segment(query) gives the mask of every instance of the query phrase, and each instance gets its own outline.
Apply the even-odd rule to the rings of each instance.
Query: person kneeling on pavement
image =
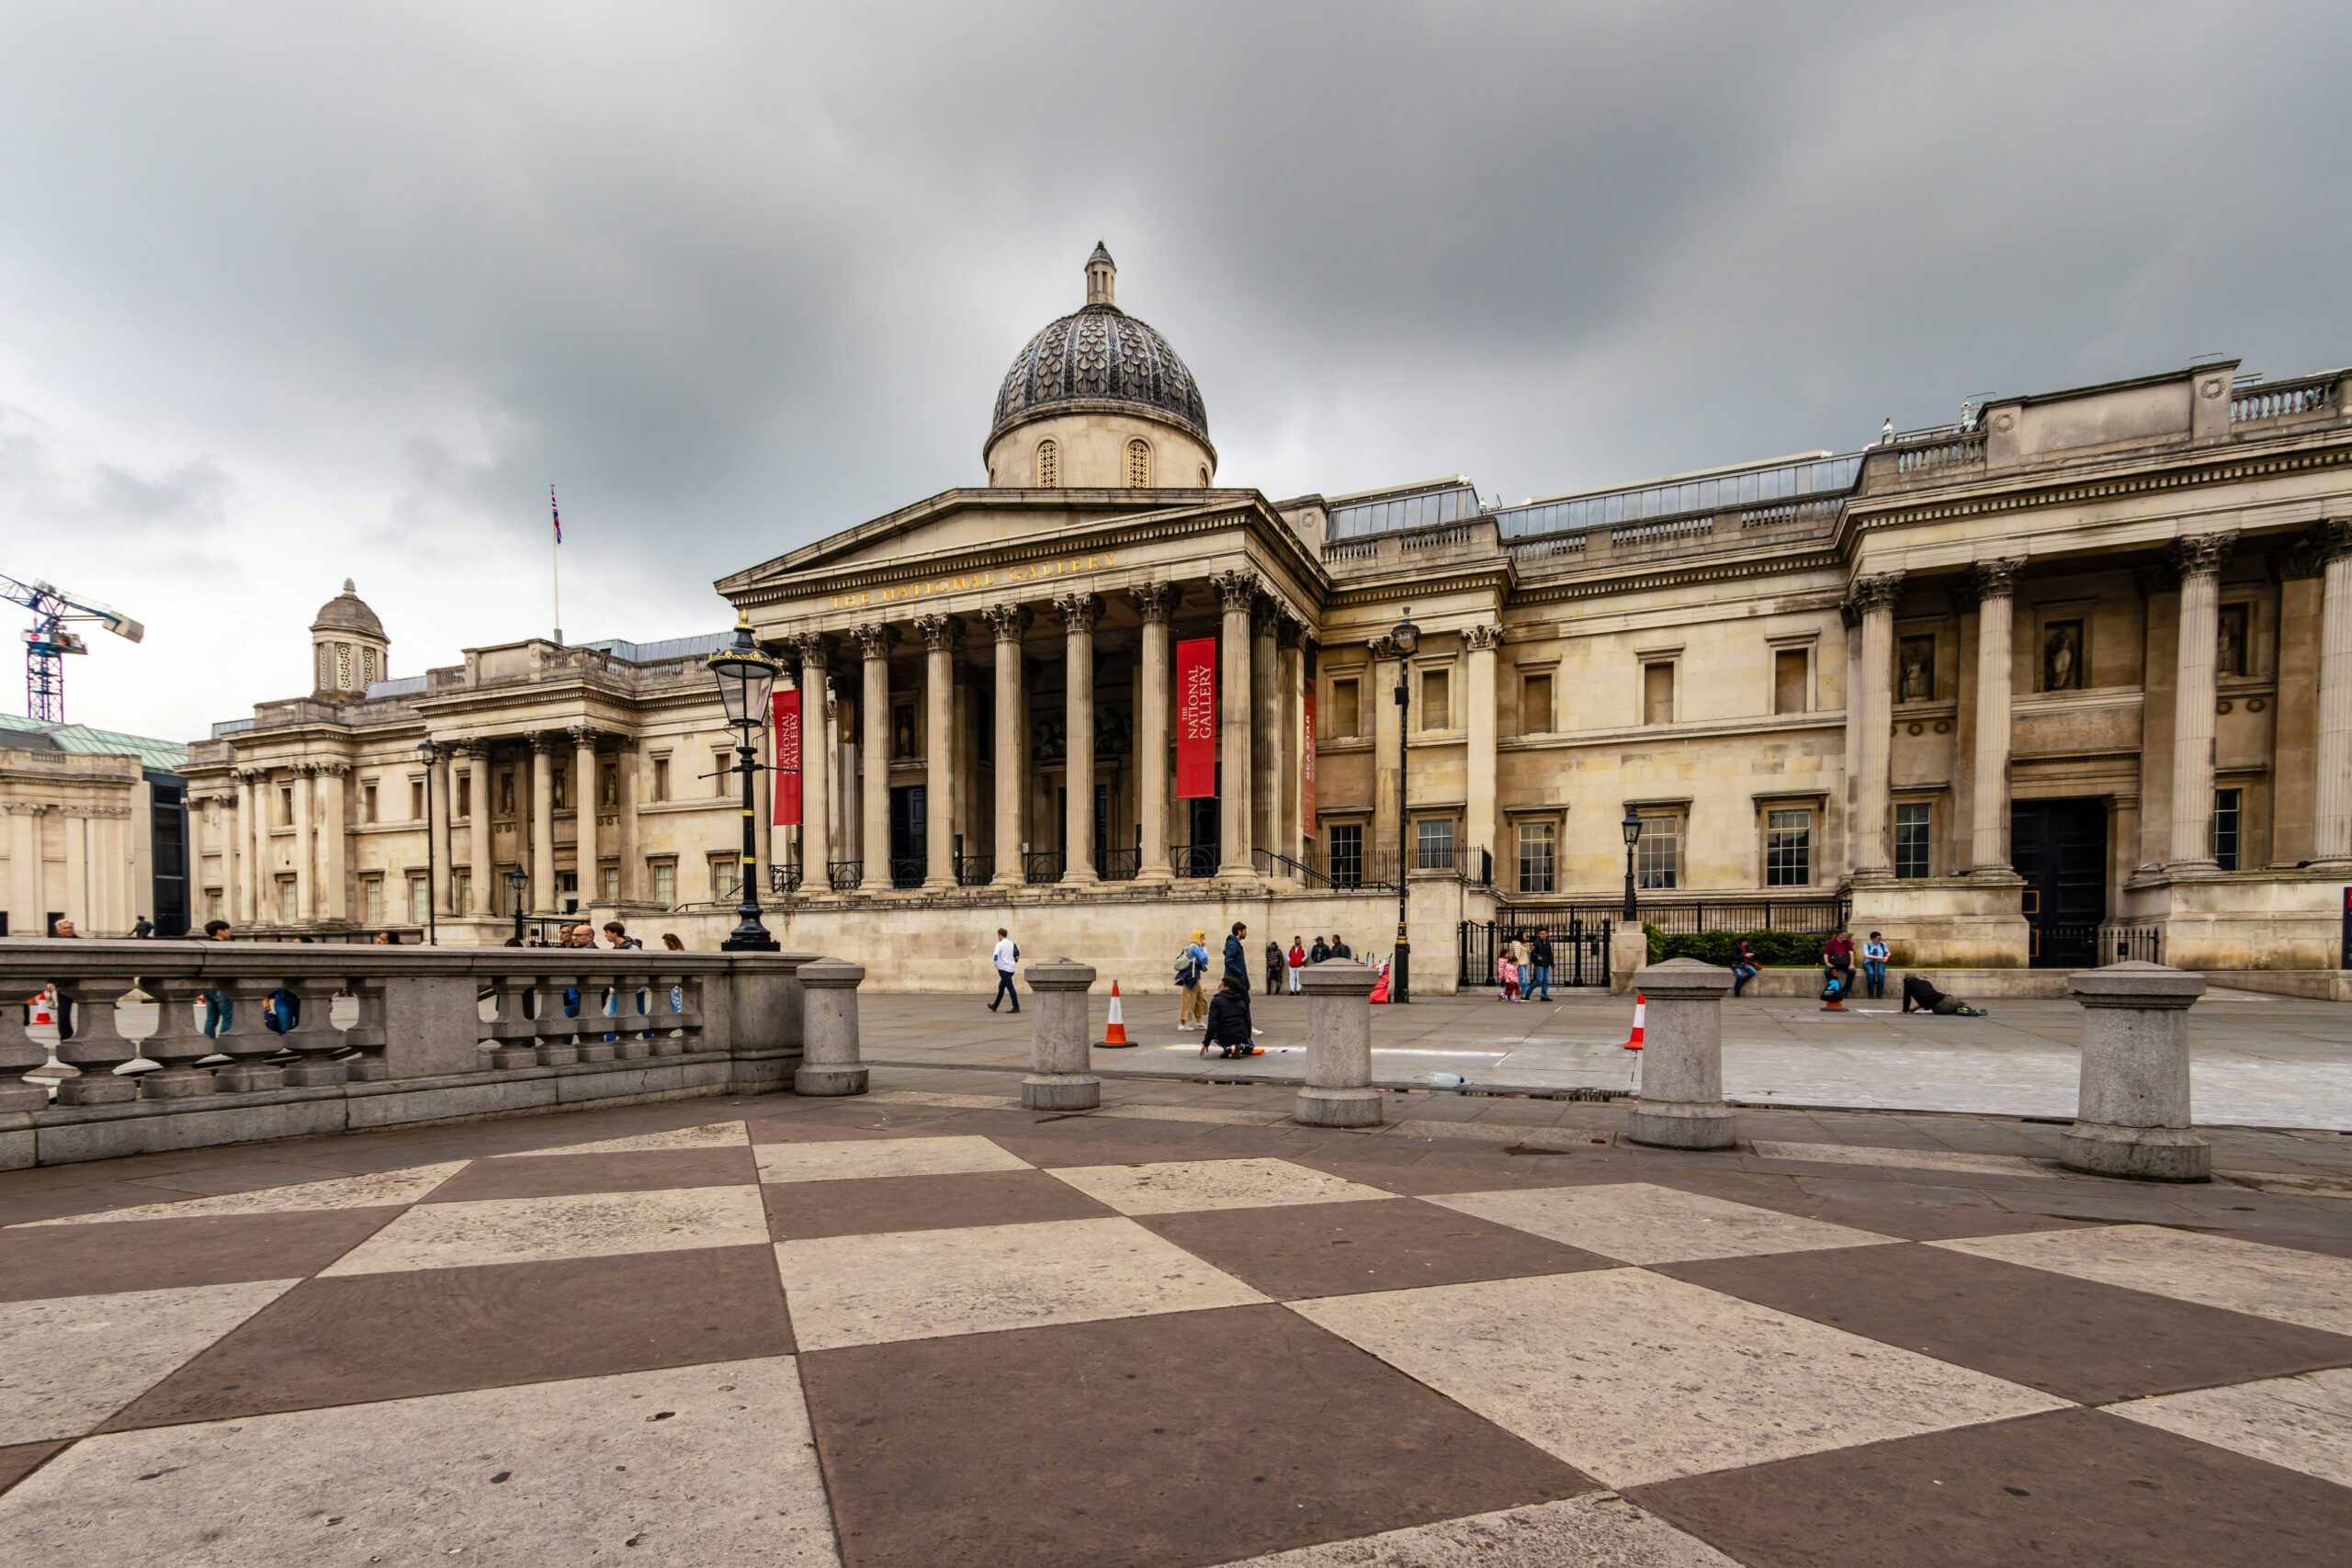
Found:
[[[1216,1046],[1223,1057],[1234,1057],[1261,1054],[1251,1043],[1252,1027],[1247,993],[1228,976],[1222,980],[1210,1001],[1202,1047],[1204,1053]]]
[[[1940,992],[1921,976],[1905,976],[1903,984],[1903,1012],[1924,1011],[1945,1015],[1970,1017],[1986,1016],[1984,1010]]]

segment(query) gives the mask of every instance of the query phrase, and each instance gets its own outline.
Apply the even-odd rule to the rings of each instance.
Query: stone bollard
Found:
[[[1629,1114],[1627,1134],[1634,1143],[1656,1146],[1698,1150],[1731,1148],[1736,1141],[1735,1116],[1722,1098],[1720,1008],[1734,980],[1729,971],[1688,957],[1640,968],[1632,977],[1633,987],[1647,998],[1645,1043],[1640,1064],[1639,1105]]]
[[[800,964],[797,976],[803,999],[802,1030],[803,1061],[794,1073],[793,1090],[802,1096],[835,1097],[863,1094],[868,1088],[868,1070],[861,1062],[857,988],[866,973],[861,965],[832,958]]]
[[[1296,1094],[1293,1119],[1303,1125],[1348,1128],[1378,1126],[1383,1119],[1380,1091],[1371,1086],[1371,1017],[1369,997],[1376,979],[1375,972],[1348,959],[1330,959],[1306,968],[1301,981],[1307,998],[1307,1055],[1305,1084]]]
[[[2135,960],[2074,974],[2068,987],[2086,1013],[2076,1121],[2062,1137],[2061,1163],[2068,1168],[2096,1174],[2173,1181],[2203,1181],[2211,1179],[2211,1146],[2191,1132],[2190,1056],[2187,1012],[2207,987],[2199,976]]]
[[[1033,1071],[1023,1079],[1021,1104],[1028,1110],[1067,1111],[1094,1110],[1101,1104],[1101,1079],[1091,1072],[1091,1036],[1086,997],[1096,977],[1096,969],[1066,958],[1030,966],[1027,976],[1033,996]]]

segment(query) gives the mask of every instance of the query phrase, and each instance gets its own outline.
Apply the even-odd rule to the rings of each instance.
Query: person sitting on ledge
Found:
[[[1970,1017],[1985,1016],[1984,1010],[1940,992],[1922,976],[1915,974],[1905,976],[1903,984],[1903,1012],[1923,1011],[1939,1014]]]
[[[1204,1055],[1211,1047],[1218,1047],[1220,1055],[1227,1058],[1261,1054],[1251,1043],[1252,1028],[1246,993],[1229,976],[1221,980],[1217,990],[1210,1001],[1201,1051]]]

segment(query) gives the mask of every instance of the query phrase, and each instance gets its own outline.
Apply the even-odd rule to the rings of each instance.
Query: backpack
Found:
[[[1175,971],[1175,983],[1179,988],[1189,988],[1198,984],[1203,965],[1192,957],[1189,947],[1181,956]]]

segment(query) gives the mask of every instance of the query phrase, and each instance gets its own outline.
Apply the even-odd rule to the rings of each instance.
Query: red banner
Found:
[[[1317,734],[1317,694],[1314,682],[1310,681],[1304,688],[1304,706],[1301,818],[1302,832],[1308,837],[1316,836]]]
[[[800,693],[797,690],[778,690],[772,693],[774,780],[774,823],[782,827],[801,823],[802,789],[801,784],[802,748]]]
[[[1176,798],[1213,798],[1216,794],[1217,695],[1216,691],[1217,642],[1214,637],[1179,641],[1176,651],[1177,706]]]

